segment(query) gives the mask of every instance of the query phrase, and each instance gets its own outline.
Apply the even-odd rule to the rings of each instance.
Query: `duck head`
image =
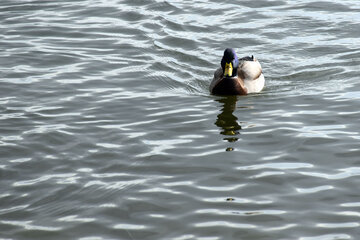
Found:
[[[239,64],[239,61],[234,49],[230,48],[226,48],[228,49],[225,49],[224,54],[221,61],[221,65],[223,72],[224,77],[227,78],[237,77],[237,72]]]

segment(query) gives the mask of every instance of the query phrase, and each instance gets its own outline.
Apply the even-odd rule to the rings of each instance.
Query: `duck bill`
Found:
[[[225,65],[224,76],[226,77],[230,77],[234,74],[233,73],[232,63],[226,63]]]

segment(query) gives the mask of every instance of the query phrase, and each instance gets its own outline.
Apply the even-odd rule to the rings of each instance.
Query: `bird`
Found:
[[[265,85],[265,80],[264,76],[262,72],[262,68],[258,60],[252,56],[247,56],[242,58],[238,58],[236,54],[234,49],[230,48],[226,48],[223,55],[221,62],[221,67],[214,72],[214,76],[209,88],[211,94],[216,95],[246,95],[252,93],[258,93],[262,91]]]

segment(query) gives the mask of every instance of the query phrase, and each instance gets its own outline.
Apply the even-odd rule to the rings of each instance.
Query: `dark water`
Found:
[[[245,239],[268,240],[289,239],[310,240],[359,239],[360,233],[360,66],[360,1],[184,1],[176,0],[58,1],[2,0],[0,6],[0,239],[72,239],[89,240],[112,239],[163,239],[186,240]],[[209,96],[208,87],[225,47],[235,47],[239,56],[255,55],[262,64],[267,86],[261,94],[238,97]]]

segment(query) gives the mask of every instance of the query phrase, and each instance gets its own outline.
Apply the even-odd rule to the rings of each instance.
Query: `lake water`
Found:
[[[279,0],[272,1],[158,0],[83,0],[76,1],[2,0],[0,4],[0,209],[0,239],[60,239],[98,240],[105,239],[154,240],[214,240],[218,239],[285,240],[307,240],[360,239],[360,1],[348,0],[322,1],[301,1]],[[238,56],[254,55],[261,62],[266,80],[266,89],[260,94],[224,97],[209,95],[208,88],[214,71],[219,66],[223,51],[228,47],[236,48]]]

